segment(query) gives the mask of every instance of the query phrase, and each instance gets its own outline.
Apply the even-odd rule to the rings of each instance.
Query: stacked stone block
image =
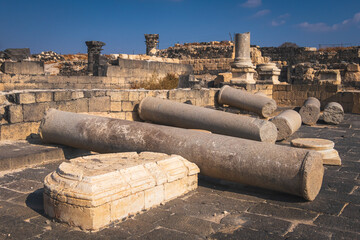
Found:
[[[195,90],[185,89],[163,90],[107,90],[95,89],[93,90],[45,90],[20,91],[4,93],[0,96],[0,140],[12,140],[25,139],[33,134],[37,134],[40,122],[44,115],[44,112],[50,108],[54,108],[59,110],[80,113],[87,113],[127,120],[140,120],[137,113],[137,107],[141,100],[147,96],[159,97],[180,102],[188,102],[194,105],[201,106],[215,106],[215,95],[218,89],[207,89]]]

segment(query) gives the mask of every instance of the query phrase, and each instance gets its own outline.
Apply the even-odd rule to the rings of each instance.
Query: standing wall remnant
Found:
[[[176,102],[152,97],[146,97],[141,102],[138,110],[140,118],[146,121],[190,129],[199,129],[208,130],[215,133],[254,140],[273,143],[276,141],[277,133],[276,127],[271,123],[267,121],[249,117],[219,111]]]
[[[266,117],[270,117],[277,108],[276,102],[272,99],[258,94],[256,95],[243,90],[233,88],[226,85],[220,89],[218,97],[218,102],[221,104],[225,104],[258,114],[259,116]]]
[[[159,34],[144,34],[146,41],[145,40],[146,46],[146,55],[148,55],[152,56],[156,55],[157,51],[157,47],[159,42]]]
[[[88,48],[88,73],[94,76],[99,76],[101,71],[100,68],[100,54],[103,46],[105,46],[105,43],[100,41],[86,41],[86,44]]]
[[[314,200],[321,188],[324,170],[321,155],[317,152],[232,137],[178,128],[139,122],[134,122],[108,118],[66,112],[50,109],[44,118],[40,128],[40,134],[43,142],[62,144],[78,148],[87,149],[101,153],[108,152],[115,152],[134,151],[138,152],[147,151],[160,152],[168,154],[177,154],[198,165],[201,174],[213,177],[273,190],[280,191],[300,196],[308,200]]]

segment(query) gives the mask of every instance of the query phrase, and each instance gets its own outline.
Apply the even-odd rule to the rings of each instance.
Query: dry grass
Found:
[[[158,77],[157,73],[154,72],[151,77],[149,81],[137,83],[133,83],[131,86],[132,89],[139,89],[141,88],[149,90],[167,90],[176,88],[178,86],[179,78],[173,73],[169,73],[163,78],[159,80]]]

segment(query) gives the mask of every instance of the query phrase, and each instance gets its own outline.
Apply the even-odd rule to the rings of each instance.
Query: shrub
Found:
[[[143,88],[149,90],[167,90],[176,88],[178,86],[179,78],[173,73],[169,73],[163,78],[159,80],[158,79],[158,74],[154,72],[151,77],[149,81],[132,83],[131,88],[134,89],[138,89]]]

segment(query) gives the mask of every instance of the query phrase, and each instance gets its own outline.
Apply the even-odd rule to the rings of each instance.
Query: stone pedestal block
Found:
[[[237,33],[235,36],[235,57],[234,61],[231,65],[232,68],[231,71],[233,75],[233,79],[229,82],[233,84],[247,83],[249,84],[254,83],[255,85],[254,76],[255,71],[250,56],[250,33],[248,32],[243,34]]]
[[[256,83],[254,79],[254,74],[256,71],[252,68],[245,67],[243,68],[232,68],[232,78],[230,82],[232,84],[244,84],[242,83],[250,84],[254,84]]]
[[[169,155],[161,153],[143,152],[139,154],[135,152],[93,155],[74,159],[62,163],[55,172],[50,173],[44,180],[44,210],[48,216],[85,230],[95,231],[108,225],[112,222],[117,221],[175,198],[197,188],[197,176],[199,169],[196,165],[177,155]]]
[[[280,84],[279,79],[280,74],[281,70],[278,68],[277,67],[275,63],[264,63],[266,64],[261,64],[257,65],[258,78],[257,83],[266,84]]]
[[[322,155],[323,160],[323,164],[328,165],[341,165],[341,159],[338,153],[335,149],[333,149],[335,145],[334,142],[326,139],[314,138],[299,138],[291,140],[291,145],[295,147],[302,148],[310,150],[314,150],[318,152]]]

